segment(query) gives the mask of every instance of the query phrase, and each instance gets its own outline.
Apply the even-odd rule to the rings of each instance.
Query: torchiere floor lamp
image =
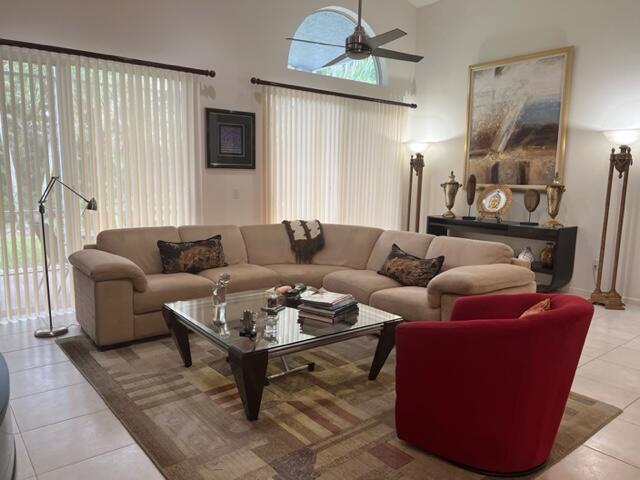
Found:
[[[596,286],[590,298],[592,303],[604,305],[606,309],[624,310],[625,306],[620,295],[616,289],[616,283],[623,225],[629,171],[632,161],[630,145],[640,137],[640,130],[614,130],[603,132],[606,137],[613,143],[619,145],[620,152],[615,154],[615,148],[611,149],[610,161],[602,235],[597,275]],[[623,179],[617,230],[611,286],[609,292],[602,292],[601,287],[607,232],[614,169],[619,173],[618,177]]]
[[[413,177],[414,171],[417,177],[416,211],[415,228],[415,232],[419,232],[420,220],[421,201],[423,178],[423,170],[425,165],[423,153],[428,149],[430,143],[422,142],[407,142],[408,147],[412,153],[410,164],[409,188],[407,217],[406,230],[410,231]]]
[[[38,203],[41,220],[42,238],[44,266],[44,270],[46,283],[49,324],[49,328],[37,329],[33,334],[39,338],[48,338],[55,337],[66,334],[69,331],[67,326],[56,327],[54,330],[52,318],[50,291],[46,237],[45,218],[45,204],[54,184],[57,182],[72,192],[86,203],[86,210],[97,211],[97,203],[95,198],[87,199],[79,193],[61,181],[59,176],[52,176],[47,185]]]

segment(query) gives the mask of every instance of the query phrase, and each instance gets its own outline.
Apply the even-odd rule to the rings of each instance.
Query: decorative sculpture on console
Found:
[[[449,181],[441,184],[441,186],[444,190],[445,199],[445,203],[447,210],[443,215],[443,217],[451,218],[455,218],[457,216],[451,211],[454,206],[456,196],[459,189],[462,185],[457,181],[456,182],[455,176],[452,170],[449,177]]]

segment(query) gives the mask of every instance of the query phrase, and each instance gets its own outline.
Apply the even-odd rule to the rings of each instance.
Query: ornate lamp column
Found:
[[[406,230],[410,232],[412,195],[412,189],[413,177],[414,171],[417,178],[416,211],[415,227],[415,231],[419,232],[420,221],[421,201],[423,178],[423,170],[425,165],[423,153],[426,151],[430,144],[425,142],[407,142],[408,147],[412,153],[410,163],[409,189],[408,198],[407,220],[406,225]]]
[[[591,302],[604,305],[608,309],[616,309],[621,310],[626,307],[616,289],[619,258],[628,182],[629,169],[632,164],[632,157],[629,145],[640,137],[640,130],[615,130],[602,133],[613,143],[619,145],[620,152],[616,153],[613,147],[610,156],[610,163],[606,196],[603,226],[596,284],[595,288],[590,297]],[[609,292],[603,292],[601,288],[606,242],[608,221],[611,201],[611,194],[614,170],[618,171],[618,178],[623,178],[623,182],[620,203],[614,259],[611,285]]]

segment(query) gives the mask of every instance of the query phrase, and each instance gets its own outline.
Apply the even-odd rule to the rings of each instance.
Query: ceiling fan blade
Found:
[[[329,67],[339,63],[345,59],[347,58],[347,57],[346,53],[335,58],[326,64],[321,68],[324,68]]]
[[[340,45],[327,43],[308,40],[292,38],[288,37],[290,38],[286,38],[286,40],[305,43],[319,45],[335,47],[342,48],[344,49],[345,47],[344,45]]]
[[[380,34],[370,38],[367,43],[370,47],[370,48],[374,49],[385,44],[389,43],[408,34],[401,29],[397,29],[397,28],[381,34]]]
[[[382,57],[397,60],[416,62],[416,63],[422,60],[423,58],[422,56],[414,55],[381,48],[377,48],[373,50],[372,55],[378,57]]]

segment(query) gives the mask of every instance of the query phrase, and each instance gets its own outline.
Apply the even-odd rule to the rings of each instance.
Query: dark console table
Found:
[[[499,223],[495,219],[475,220],[466,220],[459,218],[448,218],[440,216],[428,216],[427,221],[427,233],[434,235],[447,235],[449,231],[458,232],[474,232],[509,237],[513,237],[550,242],[554,243],[554,266],[550,269],[545,268],[537,261],[532,264],[532,271],[551,275],[551,282],[547,284],[538,284],[538,292],[544,292],[554,291],[568,284],[572,277],[574,265],[577,231],[577,227],[573,226],[569,227],[551,228],[543,226],[526,226],[517,222],[503,221]]]

